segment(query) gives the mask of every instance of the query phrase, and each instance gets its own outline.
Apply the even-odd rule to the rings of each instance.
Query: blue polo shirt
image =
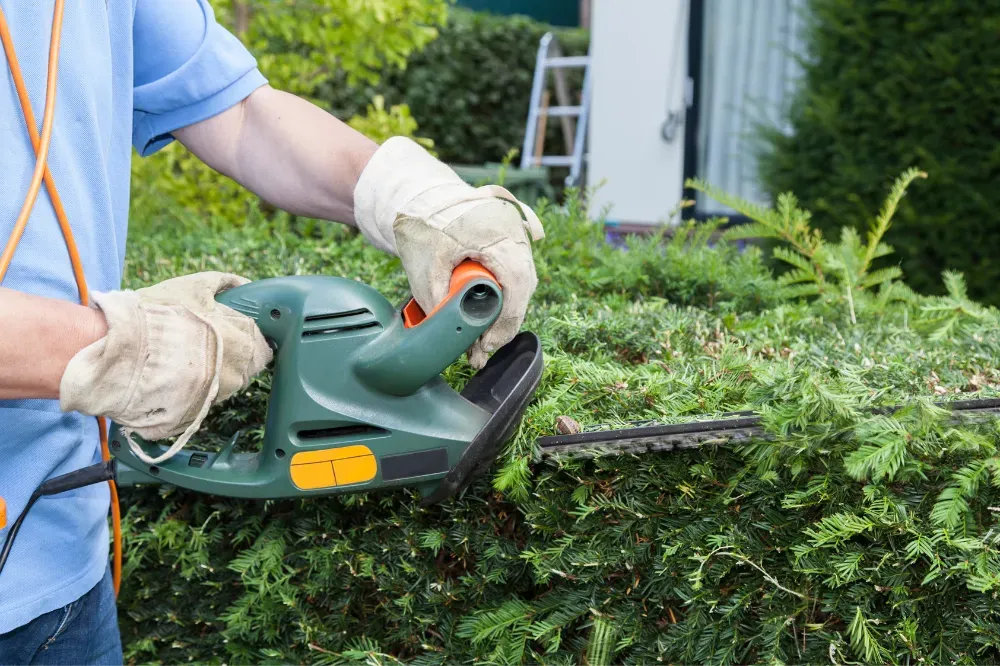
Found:
[[[145,157],[170,143],[172,131],[223,112],[265,83],[251,54],[218,23],[207,0],[70,0],[65,3],[53,137],[48,162],[74,232],[90,289],[100,291],[120,289],[125,255],[132,147]],[[78,599],[101,580],[109,558],[109,493],[106,483],[39,500],[26,518],[0,580],[0,634]],[[8,528],[0,531],[0,542],[35,488],[45,480],[101,460],[96,418],[61,412],[57,400],[0,400],[0,494],[7,502]],[[78,303],[77,288],[57,221],[44,185],[2,287]],[[30,182],[35,159],[7,62],[0,59],[0,247],[6,242]],[[53,0],[1,0],[38,124],[42,123]]]

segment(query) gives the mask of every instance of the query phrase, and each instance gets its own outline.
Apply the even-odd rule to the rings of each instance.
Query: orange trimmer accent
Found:
[[[52,135],[57,84],[58,64],[65,0],[55,0],[48,62],[46,94],[41,135],[38,130],[5,16],[0,6],[0,40],[8,63],[36,157],[36,164],[28,191],[6,246],[0,257],[0,282],[5,276],[38,196],[43,180],[50,198],[66,244],[82,304],[89,305],[89,293],[82,264],[68,220],[47,162]],[[115,482],[109,479],[113,535],[113,577],[116,597],[120,588],[122,556],[120,508]],[[106,461],[110,459],[105,418],[98,417],[102,458]],[[5,521],[5,514],[0,522],[0,529]],[[0,508],[4,504],[0,498]]]
[[[452,298],[462,291],[467,284],[477,279],[486,279],[498,284],[498,289],[500,288],[497,280],[493,274],[479,263],[471,260],[465,260],[455,268],[452,274],[447,296],[429,313],[425,314],[423,310],[415,300],[411,299],[403,309],[404,327],[413,328],[432,316]]]

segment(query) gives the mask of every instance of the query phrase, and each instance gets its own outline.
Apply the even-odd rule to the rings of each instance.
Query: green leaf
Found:
[[[616,633],[615,624],[599,615],[595,615],[591,627],[587,644],[586,663],[590,666],[610,666],[612,657]]]
[[[879,642],[877,633],[871,628],[869,620],[865,618],[860,607],[856,607],[854,615],[848,628],[851,644],[856,654],[867,663],[884,663],[889,653]]]

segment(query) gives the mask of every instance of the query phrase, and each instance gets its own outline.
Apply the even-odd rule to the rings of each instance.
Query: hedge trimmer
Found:
[[[258,451],[236,452],[239,432],[218,452],[185,449],[158,463],[168,449],[163,444],[129,436],[113,425],[110,440],[120,486],[164,483],[214,495],[262,499],[305,497],[368,491],[405,486],[417,488],[427,506],[458,493],[490,466],[500,446],[512,435],[539,382],[542,370],[540,342],[533,333],[523,332],[495,354],[458,394],[440,375],[496,320],[502,306],[502,291],[492,275],[480,265],[469,260],[455,270],[447,298],[427,315],[412,298],[398,309],[371,287],[347,278],[324,276],[289,276],[255,281],[219,294],[217,300],[253,318],[276,352],[262,445]],[[140,449],[151,463],[134,454]]]
[[[236,436],[219,452],[185,450],[161,464],[148,464],[135,455],[133,447],[141,447],[147,459],[164,455],[164,444],[140,441],[133,443],[115,426],[110,439],[121,486],[166,483],[215,495],[252,498],[305,497],[415,486],[427,506],[457,494],[488,469],[501,446],[512,436],[540,381],[543,363],[540,341],[527,331],[495,354],[459,395],[440,376],[493,322],[501,311],[502,291],[490,273],[472,261],[456,269],[448,298],[427,316],[412,299],[397,309],[371,287],[343,278],[311,276],[282,277],[251,283],[220,294],[218,300],[254,318],[277,352],[262,448],[252,453],[235,453]],[[616,428],[595,425],[585,430],[570,419],[560,419],[559,434],[538,440],[543,457],[662,452],[768,437],[758,413],[738,412],[684,423],[635,422]],[[952,411],[952,418],[965,421],[1000,413],[1000,398],[938,403]],[[898,405],[872,411],[886,413],[901,409]]]

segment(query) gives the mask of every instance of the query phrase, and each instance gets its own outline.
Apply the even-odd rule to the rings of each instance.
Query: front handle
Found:
[[[362,350],[354,367],[360,379],[381,392],[399,396],[410,395],[442,372],[464,353],[496,320],[502,308],[502,290],[493,274],[476,262],[466,260],[453,271],[448,295],[427,315],[413,299],[401,311],[402,325],[392,329]]]
[[[403,309],[402,313],[405,327],[412,328],[418,326],[428,318],[433,316],[439,311],[451,300],[457,296],[472,282],[476,280],[484,280],[492,282],[493,292],[499,294],[501,290],[495,276],[478,262],[466,260],[454,269],[451,278],[448,295],[427,315],[415,299],[411,299]],[[481,297],[486,295],[485,286],[478,291]],[[484,308],[490,306],[485,300],[478,304]]]

